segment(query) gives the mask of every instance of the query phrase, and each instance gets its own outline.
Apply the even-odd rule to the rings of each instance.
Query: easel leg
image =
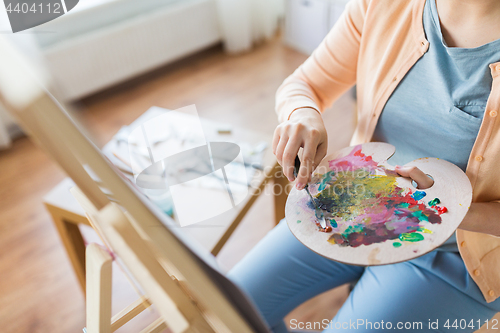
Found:
[[[89,244],[86,251],[87,276],[86,309],[86,313],[87,317],[86,322],[87,333],[111,333],[111,298],[112,276],[112,259],[109,253],[101,248],[96,244]]]
[[[159,333],[165,330],[167,327],[163,320],[160,318],[154,322],[144,329],[141,333]]]

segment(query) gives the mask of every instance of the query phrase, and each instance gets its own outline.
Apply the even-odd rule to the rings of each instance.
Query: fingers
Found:
[[[293,113],[294,117],[279,125],[274,132],[272,147],[277,159],[278,163],[282,166],[283,174],[291,181],[295,180],[294,171],[295,159],[301,147],[304,149],[301,159],[301,167],[298,171],[297,180],[297,188],[302,189],[308,182],[315,167],[322,159],[326,155],[327,138],[327,134],[320,114],[315,109],[300,109]]]
[[[312,169],[313,172],[326,155],[327,151],[327,144],[328,143],[324,142],[320,144],[319,144],[316,150],[316,155],[314,159],[313,167],[313,171]]]
[[[417,188],[420,189],[425,189],[430,187],[433,185],[434,181],[428,176],[418,168],[414,166],[410,166],[404,167],[400,166],[396,166],[395,169],[397,173],[404,177],[408,177],[414,180],[417,184]]]
[[[272,143],[272,148],[273,154],[277,155],[276,154],[276,151],[278,144],[280,140],[280,129],[281,128],[277,127],[274,132]]]
[[[301,165],[296,182],[296,189],[302,190],[309,181],[313,170],[314,161],[316,156],[319,139],[319,133],[313,130],[309,133],[309,137],[307,139],[304,144],[304,148],[301,160]]]
[[[280,165],[284,165],[282,163],[283,154],[288,141],[288,136],[285,132],[285,134],[281,136],[277,145],[275,153],[277,160]]]
[[[275,150],[275,154],[278,162],[282,167],[283,172],[289,181],[293,181],[295,179],[294,174],[294,162],[302,142],[295,136],[290,139],[287,132],[286,132],[279,136],[278,142]]]
[[[290,182],[291,181],[295,180],[294,171],[295,159],[297,155],[302,143],[299,137],[295,136],[290,138],[287,143],[284,151],[282,157],[282,161],[281,165],[282,165],[283,172]]]

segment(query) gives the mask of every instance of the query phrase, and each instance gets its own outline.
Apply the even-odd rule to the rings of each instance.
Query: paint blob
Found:
[[[422,198],[426,196],[426,192],[422,191],[417,191],[411,195],[413,199],[417,200],[421,200]]]
[[[431,201],[429,201],[428,205],[432,207],[432,206],[436,206],[436,205],[440,204],[441,201],[439,200],[441,199],[436,198],[432,199]]]
[[[439,215],[440,215],[447,212],[449,210],[445,207],[441,207],[435,206],[435,207],[437,210]]]
[[[413,232],[411,233],[404,233],[399,235],[399,239],[402,241],[406,241],[413,242],[420,241],[424,239],[423,235],[417,232]]]
[[[315,202],[325,213],[328,218],[333,229],[333,233],[328,240],[331,244],[354,247],[394,240],[393,246],[397,247],[401,246],[401,242],[417,242],[424,239],[423,233],[432,233],[424,225],[441,223],[440,210],[446,213],[446,207],[434,207],[435,209],[421,201],[427,194],[423,191],[414,191],[399,187],[397,180],[399,176],[395,171],[387,169],[362,152],[361,145],[357,145],[347,156],[329,161],[329,170],[324,174],[315,174],[309,186],[316,189]],[[308,200],[307,207],[314,210],[312,202]],[[437,198],[430,201],[440,203]]]

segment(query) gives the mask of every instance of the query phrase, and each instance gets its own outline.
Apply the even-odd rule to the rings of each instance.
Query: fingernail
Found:
[[[304,186],[305,185],[301,183],[297,183],[296,186],[296,187],[298,190],[302,190]]]
[[[396,164],[395,169],[399,169],[402,167],[399,165],[397,165]]]

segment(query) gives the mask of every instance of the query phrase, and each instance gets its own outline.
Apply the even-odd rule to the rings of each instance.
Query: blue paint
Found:
[[[422,191],[417,191],[410,196],[415,200],[420,200],[426,196],[426,192]]]

